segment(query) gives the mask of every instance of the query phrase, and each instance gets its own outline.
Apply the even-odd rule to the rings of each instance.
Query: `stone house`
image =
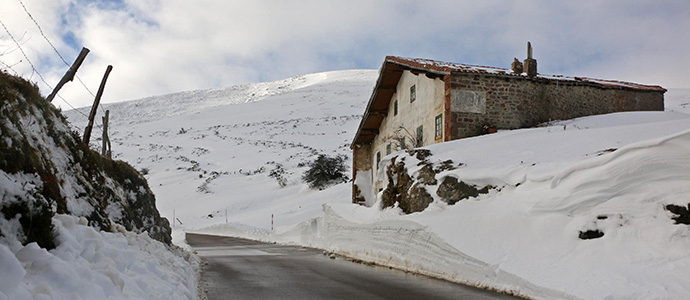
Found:
[[[499,129],[514,129],[530,127],[552,120],[564,120],[590,115],[627,111],[663,111],[665,88],[618,81],[536,74],[536,61],[531,56],[531,48],[528,44],[528,58],[522,63],[515,59],[510,69],[478,66],[421,59],[389,56],[384,59],[378,78],[351,147],[353,151],[353,202],[363,204],[367,202],[372,203],[374,195],[383,188],[383,182],[375,182],[379,163],[382,157],[399,150],[480,135],[494,132]]]

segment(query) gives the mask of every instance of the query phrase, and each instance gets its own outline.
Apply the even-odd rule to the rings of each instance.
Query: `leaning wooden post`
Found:
[[[108,134],[109,111],[110,110],[105,110],[105,115],[106,116],[102,117],[103,125],[102,147],[102,156],[106,157],[111,160],[111,145]]]
[[[112,69],[112,65],[108,65],[95,99],[89,117],[89,122],[86,128],[84,133],[83,140],[84,144],[88,145],[89,143],[91,133],[94,120],[100,100],[104,90],[105,84],[110,73]]]
[[[57,95],[58,91],[68,82],[73,80],[77,70],[80,66],[89,52],[89,49],[83,47],[80,53],[75,61],[65,74],[49,96],[46,99],[50,102],[52,102],[53,98]]]

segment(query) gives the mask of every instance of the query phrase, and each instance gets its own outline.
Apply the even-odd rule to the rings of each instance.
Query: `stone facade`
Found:
[[[599,87],[577,82],[566,83],[520,77],[516,78],[487,75],[453,74],[449,79],[450,93],[446,94],[445,105],[449,110],[449,130],[450,140],[479,135],[487,132],[488,128],[503,129],[513,129],[531,127],[552,120],[565,120],[584,116],[626,111],[660,111],[664,110],[663,93]],[[469,110],[459,105],[452,105],[456,102],[474,101],[468,97],[452,97],[453,94],[460,91],[466,93],[470,91],[483,96],[485,102],[481,103],[481,112]]]

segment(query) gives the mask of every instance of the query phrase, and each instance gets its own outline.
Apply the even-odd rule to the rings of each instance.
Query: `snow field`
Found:
[[[111,233],[98,231],[87,225],[86,219],[65,215],[57,215],[52,219],[57,233],[57,248],[48,251],[33,243],[23,246],[15,244],[10,246],[0,244],[0,299],[20,300],[25,299],[197,299],[197,289],[196,276],[199,262],[198,258],[187,256],[188,261],[183,258],[180,250],[176,255],[163,244],[150,238],[145,234],[136,234],[118,227],[119,232]]]
[[[687,206],[690,186],[690,116],[683,101],[678,104],[678,97],[667,100],[671,108],[666,112],[640,112],[620,113],[556,122],[546,127],[511,131],[426,147],[434,154],[430,160],[436,163],[450,159],[463,166],[436,176],[453,176],[480,185],[490,184],[500,188],[485,195],[449,206],[440,203],[433,186],[426,188],[437,200],[425,212],[402,216],[396,209],[383,210],[340,204],[325,205],[322,215],[294,226],[285,226],[271,233],[253,231],[248,233],[232,225],[207,228],[201,231],[321,248],[355,258],[442,278],[505,291],[538,299],[676,299],[688,291],[684,279],[688,277],[690,230],[687,225],[675,225],[663,205],[672,204]],[[601,230],[605,235],[600,239],[580,240],[577,233],[587,230]],[[403,155],[413,178],[418,168],[416,158]],[[381,170],[385,167],[397,153],[383,159]],[[349,190],[342,188],[343,196],[349,196]]]
[[[350,205],[351,187],[349,183],[318,191],[309,190],[299,179],[305,169],[300,163],[310,161],[318,153],[350,155],[348,147],[370,94],[377,72],[357,70],[306,75],[287,80],[300,85],[247,85],[220,91],[207,101],[203,92],[188,97],[180,106],[163,96],[122,104],[125,113],[110,111],[124,117],[111,135],[115,155],[151,172],[147,176],[158,200],[158,209],[172,221],[176,215],[174,234],[176,243],[183,243],[184,230],[318,247],[364,260],[540,299],[676,299],[688,293],[688,225],[675,225],[663,205],[688,203],[687,134],[679,134],[690,128],[690,90],[670,90],[666,96],[666,112],[630,112],[559,121],[537,128],[509,131],[425,147],[432,151],[431,162],[450,160],[464,165],[436,176],[454,176],[472,184],[494,186],[490,193],[449,206],[440,202],[432,185],[426,189],[437,200],[424,212],[403,216],[397,208],[383,210]],[[288,186],[282,189],[267,174],[279,162],[288,172]],[[596,229],[604,232],[603,238],[579,240],[578,231]],[[409,174],[415,176],[414,159],[407,158]],[[258,89],[266,93],[259,97],[250,96]],[[395,153],[383,159],[382,166],[389,162]],[[151,119],[139,118],[137,110]]]
[[[381,210],[345,204],[324,204],[322,215],[293,226],[282,227],[272,232],[252,230],[234,224],[214,226],[194,231],[320,248],[364,261],[371,262],[431,276],[537,299],[674,299],[688,291],[684,281],[690,274],[690,257],[686,250],[690,245],[690,226],[673,224],[670,213],[663,208],[664,204],[687,205],[690,194],[690,130],[664,138],[635,143],[603,156],[588,159],[536,181],[527,180],[517,187],[510,186],[473,199],[462,201],[453,206],[436,203],[422,213],[402,215],[397,208]],[[603,230],[604,238],[583,241],[577,237],[580,230]]]
[[[188,92],[114,104],[104,104],[105,109],[111,109],[111,118],[121,118],[111,128],[110,138],[112,142],[114,158],[127,160],[138,169],[147,168],[149,185],[156,195],[158,210],[173,223],[173,214],[176,218],[175,229],[204,227],[225,222],[227,213],[227,221],[270,230],[272,214],[275,227],[297,223],[305,219],[304,214],[311,216],[320,214],[323,197],[301,184],[301,175],[307,169],[304,165],[322,154],[333,155],[350,153],[349,144],[356,129],[377,75],[375,70],[348,70],[304,75],[275,82],[244,85],[217,90]],[[280,163],[286,170],[287,187],[281,189],[275,179],[266,175]],[[73,124],[83,128],[86,122],[78,112],[69,111],[65,113]],[[347,204],[350,200],[340,195],[332,195],[331,200]],[[183,95],[185,100],[175,102]]]

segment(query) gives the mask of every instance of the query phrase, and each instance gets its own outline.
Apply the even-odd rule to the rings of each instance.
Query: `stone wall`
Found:
[[[577,82],[556,82],[538,78],[514,78],[491,75],[453,74],[449,81],[451,89],[446,95],[446,106],[450,111],[451,121],[445,125],[450,128],[451,139],[455,139],[478,135],[486,132],[489,128],[504,129],[512,129],[530,127],[552,120],[565,120],[584,116],[626,111],[663,111],[663,92],[657,92],[630,90],[615,88],[605,88]]]
[[[372,163],[371,148],[371,144],[359,144],[353,146],[353,172],[352,176],[353,180],[353,189],[352,193],[353,203],[365,203],[366,199],[362,193],[362,189],[357,186],[357,173],[363,171],[371,170]]]

